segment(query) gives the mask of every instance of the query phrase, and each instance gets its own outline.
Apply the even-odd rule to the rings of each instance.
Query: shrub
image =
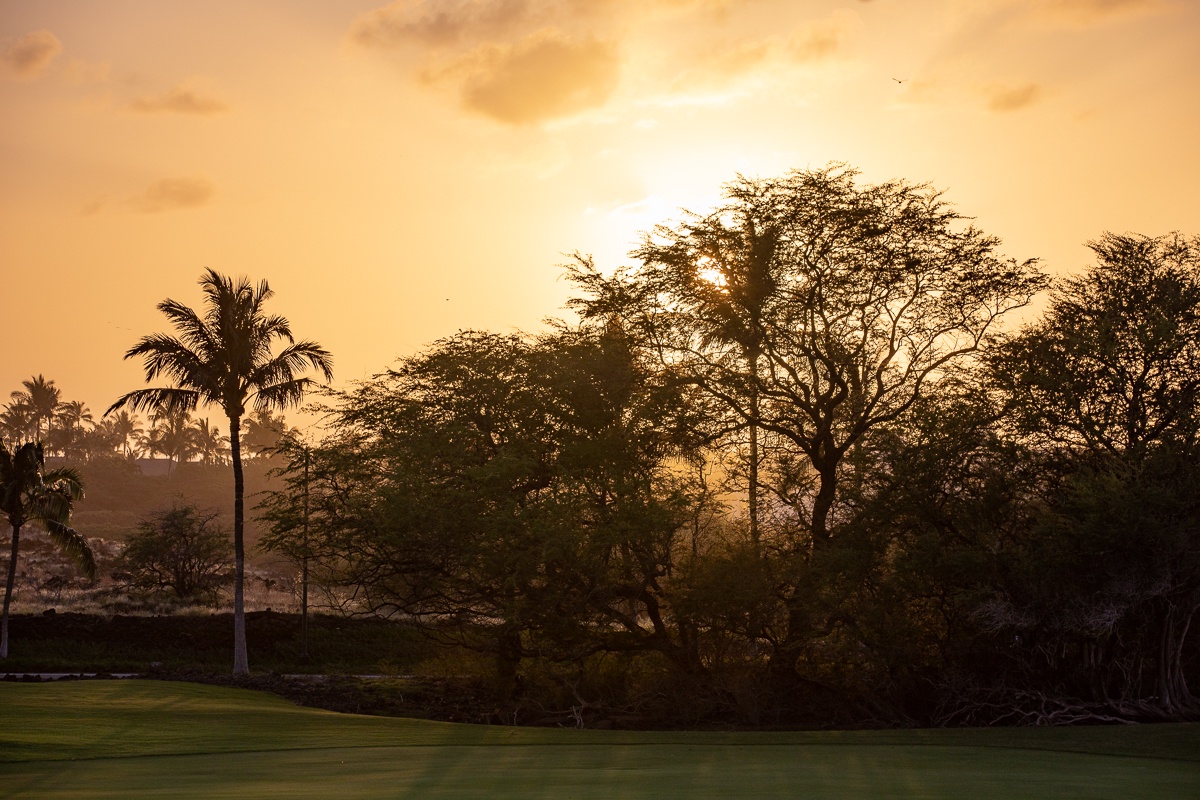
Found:
[[[123,557],[124,567],[131,577],[132,586],[154,592],[171,592],[180,599],[210,603],[215,602],[218,589],[228,578],[232,549],[228,531],[216,521],[219,513],[214,510],[201,511],[189,504],[176,504],[172,508],[153,512],[140,522],[137,531],[129,537]]]

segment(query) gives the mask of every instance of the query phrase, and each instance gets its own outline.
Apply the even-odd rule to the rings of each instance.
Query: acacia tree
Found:
[[[10,603],[15,581],[21,531],[26,524],[35,523],[46,530],[54,544],[75,562],[89,579],[95,579],[96,567],[93,554],[85,538],[68,525],[72,503],[83,496],[81,479],[74,470],[65,467],[45,472],[43,446],[39,443],[25,443],[12,450],[0,443],[0,507],[11,530],[10,552],[0,628],[0,659],[8,656],[8,628]]]
[[[830,617],[819,623],[806,607],[813,593],[804,587],[803,574],[835,537],[837,502],[853,453],[873,433],[894,424],[954,366],[979,352],[1004,315],[1027,304],[1048,283],[1033,260],[1020,262],[998,255],[999,240],[978,230],[928,186],[897,181],[860,186],[854,169],[836,165],[765,180],[741,178],[726,187],[726,202],[711,214],[656,228],[633,254],[642,264],[607,279],[581,260],[575,276],[590,296],[575,301],[586,316],[615,311],[627,319],[664,366],[707,393],[737,425],[754,427],[777,440],[770,479],[774,505],[790,515],[772,543],[778,593],[788,620],[771,638],[782,677],[789,680],[799,647],[808,638],[829,630]]]
[[[153,512],[139,522],[137,531],[128,538],[122,558],[135,586],[153,591],[171,590],[180,600],[198,599],[207,602],[215,601],[218,587],[227,579],[229,561],[232,554],[228,531],[218,523],[219,513],[214,510],[201,510],[188,504],[176,503],[170,508]]]
[[[716,426],[713,439],[745,429],[748,446],[746,461],[748,527],[751,541],[757,544],[759,537],[759,366],[766,350],[764,318],[781,283],[781,261],[776,257],[783,231],[772,206],[777,202],[775,188],[768,183],[740,178],[726,186],[727,204],[704,216],[687,213],[682,224],[658,226],[632,254],[647,266],[635,279],[639,297],[669,298],[664,310],[677,319],[689,320],[689,347],[705,353],[713,365],[720,365],[723,388],[745,413],[735,415],[731,423]],[[584,287],[604,292],[592,263],[584,258],[570,268],[572,278]],[[574,301],[589,315],[611,313],[603,302],[598,308],[587,301]],[[659,355],[674,359],[674,345],[655,335],[654,344],[664,346]],[[652,324],[650,331],[662,332],[662,328]]]
[[[837,497],[838,471],[848,452],[872,430],[894,421],[935,384],[947,367],[978,351],[1003,315],[1026,304],[1047,282],[1032,260],[1020,262],[997,255],[999,240],[978,230],[928,186],[896,181],[859,186],[853,169],[837,165],[818,170],[795,171],[778,180],[739,179],[725,188],[728,202],[709,215],[675,226],[659,226],[633,254],[643,263],[608,280],[584,269],[583,282],[593,298],[577,301],[587,314],[623,301],[623,313],[637,319],[648,343],[666,364],[685,373],[740,420],[781,437],[801,453],[817,479],[813,496],[795,506],[806,508],[804,523],[815,547],[830,539],[830,513]],[[758,355],[761,368],[746,368]]]
[[[175,386],[135,390],[119,398],[105,414],[127,406],[161,412],[191,411],[201,404],[217,405],[227,416],[234,478],[234,538],[235,560],[234,603],[234,675],[249,674],[245,634],[244,589],[244,483],[239,430],[248,405],[261,409],[280,409],[298,405],[314,381],[301,375],[309,367],[321,373],[326,380],[332,380],[332,357],[314,341],[295,341],[287,318],[266,313],[264,304],[273,294],[265,280],[253,285],[247,278],[232,279],[209,268],[199,281],[206,303],[201,313],[169,298],[157,306],[176,328],[177,335],[157,334],[144,337],[125,354],[126,359],[142,357],[147,383],[165,375]],[[287,343],[278,353],[272,351],[277,339]]]
[[[1105,234],[1089,244],[1097,263],[1083,275],[1067,279],[1054,294],[1044,318],[1010,339],[991,361],[993,380],[1013,406],[1016,432],[1060,465],[1061,480],[1047,496],[1036,571],[1053,571],[1063,578],[1050,584],[1032,581],[1015,612],[998,621],[1008,627],[1021,627],[1021,620],[1038,620],[1044,634],[1087,643],[1078,667],[1096,674],[1100,697],[1127,708],[1148,707],[1176,716],[1200,712],[1200,702],[1191,694],[1182,665],[1187,634],[1200,606],[1200,358],[1200,237]]]
[[[671,625],[666,588],[677,533],[686,517],[667,456],[683,449],[688,425],[681,421],[679,389],[648,369],[618,330],[561,330],[541,338],[468,332],[443,340],[341,398],[335,410],[331,437],[303,455],[292,447],[290,485],[263,504],[273,532],[263,540],[271,548],[317,564],[322,577],[352,592],[359,606],[381,614],[401,613],[437,635],[449,635],[496,658],[498,698],[511,700],[519,665],[528,657],[577,662],[598,651],[659,652],[682,666],[688,657]]]

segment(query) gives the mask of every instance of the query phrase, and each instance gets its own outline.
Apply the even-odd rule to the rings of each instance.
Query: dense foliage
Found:
[[[580,321],[540,337],[460,332],[332,400],[328,439],[293,449],[289,488],[267,502],[271,548],[305,558],[323,589],[350,611],[397,616],[494,658],[498,704],[645,711],[678,721],[984,723],[1195,717],[1200,707],[1188,689],[1200,663],[1189,627],[1200,604],[1200,451],[1197,447],[1200,327],[1200,241],[1107,234],[1092,244],[1096,266],[1058,286],[1043,317],[1015,334],[1001,335],[998,324],[1050,284],[1033,261],[1017,262],[923,185],[860,185],[853,170],[832,166],[771,180],[738,179],[717,211],[656,228],[633,254],[640,264],[606,275],[581,255],[568,268]]]
[[[262,547],[294,561],[302,572],[305,620],[310,584],[327,609],[405,621],[475,671],[488,663],[496,718],[650,718],[673,724],[991,724],[1200,718],[1200,646],[1190,630],[1200,607],[1200,238],[1106,234],[1091,243],[1095,265],[1055,285],[1040,316],[1019,329],[1008,319],[1052,284],[1033,261],[1016,261],[928,187],[899,181],[863,186],[852,169],[834,166],[769,180],[737,179],[715,211],[657,227],[634,252],[635,265],[607,273],[580,255],[567,267],[577,319],[536,335],[460,331],[345,391],[327,395],[325,438],[306,442],[265,409],[243,418],[245,395],[230,408],[231,456],[240,477],[240,450],[273,455],[278,488],[261,497]],[[223,460],[222,437],[182,411],[198,398],[165,388],[132,394],[157,410],[148,433],[133,416],[113,415],[103,426],[108,452],[152,449],[177,462]],[[40,374],[14,393],[0,420],[12,438],[60,436],[60,453],[71,455],[68,432],[103,430]],[[148,520],[141,533],[161,553],[204,529],[204,516],[184,507]],[[285,350],[292,366],[328,367],[325,351],[303,342]],[[298,378],[278,384],[288,400],[308,383]],[[202,579],[180,594],[212,590]]]

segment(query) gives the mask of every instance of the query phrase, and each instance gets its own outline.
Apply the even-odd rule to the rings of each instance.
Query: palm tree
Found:
[[[0,436],[14,442],[22,442],[36,439],[36,419],[33,409],[26,403],[19,399],[15,399],[6,405],[0,415]]]
[[[50,439],[59,455],[70,457],[77,455],[82,451],[86,432],[95,425],[92,413],[81,401],[66,401],[58,404],[54,417],[58,423],[58,427]]]
[[[140,419],[137,415],[123,410],[117,413],[109,420],[112,425],[112,432],[119,442],[123,453],[127,457],[132,456],[135,452],[133,448],[136,444],[139,437],[143,432]]]
[[[160,453],[168,458],[168,476],[174,465],[188,460],[197,453],[196,435],[191,414],[187,410],[179,408],[161,408],[152,413],[152,428],[147,440],[150,451]]]
[[[23,406],[33,414],[35,431],[35,438],[42,438],[50,432],[51,424],[60,405],[61,393],[52,380],[46,379],[40,374],[22,382],[25,389],[12,392],[11,397],[15,404]],[[42,432],[40,423],[46,421],[46,431]]]
[[[200,459],[203,464],[208,465],[224,463],[229,454],[228,438],[220,434],[218,426],[212,424],[208,418],[200,418],[192,423],[193,451]]]
[[[240,438],[241,421],[249,403],[260,409],[282,409],[299,404],[314,382],[301,374],[309,368],[319,371],[327,381],[332,379],[332,356],[315,342],[294,340],[286,317],[267,314],[262,306],[273,294],[265,280],[253,286],[247,278],[231,279],[208,268],[199,281],[206,299],[202,314],[168,298],[157,306],[174,325],[178,335],[156,334],[144,337],[126,353],[125,358],[142,357],[147,383],[165,375],[176,386],[135,390],[119,398],[106,413],[122,408],[190,411],[202,403],[219,406],[229,419],[229,435],[234,476],[234,534],[235,556],[234,614],[234,676],[249,674],[245,635],[244,589],[244,484]],[[271,353],[275,339],[288,343],[277,353]]]
[[[269,409],[257,409],[246,418],[243,439],[245,450],[251,457],[259,457],[273,453],[284,437],[300,431],[296,429],[289,429],[283,415],[274,416]]]
[[[45,473],[43,445],[29,442],[10,451],[6,445],[0,444],[0,508],[11,528],[11,546],[0,627],[0,658],[8,658],[9,609],[15,581],[21,529],[28,523],[35,522],[46,530],[55,544],[76,562],[89,579],[95,579],[96,569],[94,557],[86,539],[68,525],[72,502],[82,497],[82,482],[74,470],[65,467]]]

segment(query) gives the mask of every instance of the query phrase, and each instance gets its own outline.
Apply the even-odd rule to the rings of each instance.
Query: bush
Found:
[[[214,603],[220,586],[228,580],[229,567],[233,554],[228,531],[215,520],[219,515],[216,510],[201,511],[189,504],[176,504],[170,509],[153,512],[139,523],[137,532],[129,537],[123,557],[124,566],[134,587],[155,592],[172,592],[178,599]]]

